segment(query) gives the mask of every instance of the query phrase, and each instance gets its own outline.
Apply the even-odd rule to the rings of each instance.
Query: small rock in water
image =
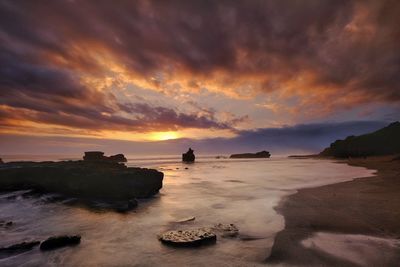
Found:
[[[163,243],[169,245],[180,247],[194,247],[209,244],[214,244],[217,238],[215,234],[211,230],[207,228],[201,228],[197,229],[187,230],[169,231],[164,233],[159,236],[159,240]]]
[[[51,237],[47,239],[41,243],[40,248],[42,250],[50,250],[60,248],[66,246],[72,246],[80,244],[81,236],[76,235],[74,236],[59,236]]]
[[[218,232],[221,232],[223,238],[224,237],[236,237],[239,233],[239,229],[233,224],[222,224],[220,223],[213,226],[212,229]]]
[[[4,247],[0,247],[0,258],[8,257],[13,255],[25,252],[40,244],[40,241],[27,241],[29,242],[24,242],[15,244],[10,246]]]
[[[11,221],[4,221],[0,220],[0,226],[3,227],[9,227],[13,225],[13,222]]]

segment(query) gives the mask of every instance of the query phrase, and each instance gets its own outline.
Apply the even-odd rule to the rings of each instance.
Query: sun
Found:
[[[167,131],[169,132],[155,132],[151,134],[151,138],[152,140],[156,140],[160,141],[167,140],[175,139],[179,138],[179,136],[177,132],[171,131]]]

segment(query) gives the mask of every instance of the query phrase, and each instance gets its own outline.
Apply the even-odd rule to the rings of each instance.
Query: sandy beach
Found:
[[[399,248],[400,228],[400,166],[400,160],[390,157],[372,157],[365,159],[349,159],[342,162],[354,166],[360,166],[376,170],[376,176],[359,178],[351,181],[302,190],[283,199],[275,209],[285,217],[285,228],[277,235],[270,255],[267,259],[267,263],[315,266],[396,266],[400,260]]]

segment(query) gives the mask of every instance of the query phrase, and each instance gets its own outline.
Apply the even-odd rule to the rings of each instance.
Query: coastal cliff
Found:
[[[388,125],[388,126],[374,132],[358,136],[349,136],[343,140],[337,140],[319,154],[321,156],[335,157],[339,158],[358,157],[389,155],[400,153],[400,122],[395,122]]]

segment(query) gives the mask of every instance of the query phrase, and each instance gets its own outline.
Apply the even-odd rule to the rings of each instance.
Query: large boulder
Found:
[[[185,153],[182,154],[182,160],[183,162],[187,162],[190,163],[195,161],[194,149],[193,151],[190,147],[189,150]]]
[[[51,237],[47,239],[40,244],[40,249],[45,251],[46,250],[51,250],[67,246],[74,246],[80,244],[81,238],[81,236],[77,235],[73,235],[75,236],[57,236]]]
[[[229,157],[232,158],[270,158],[271,155],[270,152],[266,151],[262,151],[254,153],[249,153],[233,154]]]

